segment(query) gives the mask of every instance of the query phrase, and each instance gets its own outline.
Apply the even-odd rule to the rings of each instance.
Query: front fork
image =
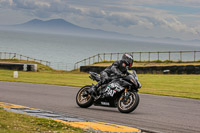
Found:
[[[125,88],[124,92],[124,96],[122,100],[124,102],[126,102],[128,100],[129,96],[129,91],[128,93],[127,88]]]
[[[127,94],[127,88],[125,88],[125,92],[124,90],[125,93],[125,97]]]

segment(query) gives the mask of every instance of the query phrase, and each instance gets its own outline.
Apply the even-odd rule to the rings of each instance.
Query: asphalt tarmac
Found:
[[[45,110],[53,111],[57,113],[69,115],[84,118],[90,120],[96,120],[104,122],[109,122],[133,127],[153,132],[180,133],[200,133],[200,100],[195,99],[179,98],[174,97],[160,96],[145,94],[139,94],[140,98],[140,102],[137,109],[134,112],[127,114],[120,113],[116,108],[101,107],[93,106],[89,108],[85,109],[78,107],[75,100],[76,94],[80,88],[74,87],[52,85],[34,84],[28,83],[24,83],[8,82],[0,81],[0,102],[4,102],[16,104],[30,107],[35,108],[39,108]]]

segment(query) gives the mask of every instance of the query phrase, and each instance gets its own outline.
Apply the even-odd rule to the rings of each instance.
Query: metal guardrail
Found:
[[[1,52],[0,53],[0,59],[17,59],[21,60],[34,61],[38,62],[45,65],[49,66],[52,64],[48,61],[46,61],[33,58],[19,54],[15,53]]]
[[[156,52],[126,52],[128,53],[132,55],[133,55],[135,61],[149,61],[149,62],[154,60],[158,60],[165,61],[163,60],[176,61],[194,61],[194,62],[199,60],[200,58],[200,51],[160,51]],[[81,65],[90,65],[96,63],[98,63],[104,61],[112,61],[121,59],[121,58],[124,53],[99,53],[99,54],[89,57],[75,63],[74,65],[74,69],[76,69],[80,68]]]

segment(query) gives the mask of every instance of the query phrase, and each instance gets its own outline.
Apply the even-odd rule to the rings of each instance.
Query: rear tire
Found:
[[[118,105],[117,103],[118,110],[122,113],[129,113],[135,110],[137,107],[139,103],[139,96],[137,92],[129,92],[130,94],[127,101],[123,101],[124,94],[123,96],[123,93],[118,101]]]
[[[83,108],[87,108],[91,106],[92,105],[94,100],[92,96],[89,94],[87,95],[89,96],[83,97],[83,92],[84,92],[92,87],[90,86],[92,85],[88,85],[83,87],[78,91],[78,92],[76,96],[76,101],[77,105]]]

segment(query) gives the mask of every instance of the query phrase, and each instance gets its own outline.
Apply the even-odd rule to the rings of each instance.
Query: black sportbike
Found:
[[[140,82],[138,80],[137,75],[135,71],[133,71],[128,75],[126,75],[118,77],[114,77],[110,83],[104,84],[99,88],[98,89],[96,94],[89,94],[85,95],[85,91],[86,91],[92,87],[92,85],[87,85],[81,88],[78,92],[76,97],[76,101],[79,106],[83,108],[87,108],[94,104],[96,106],[102,106],[113,107],[117,107],[120,112],[123,113],[129,113],[135,110],[137,107],[139,103],[139,100],[138,89],[142,87],[141,86]],[[96,82],[100,81],[100,77],[97,73],[91,72],[90,73],[90,78],[93,80],[98,81]]]

